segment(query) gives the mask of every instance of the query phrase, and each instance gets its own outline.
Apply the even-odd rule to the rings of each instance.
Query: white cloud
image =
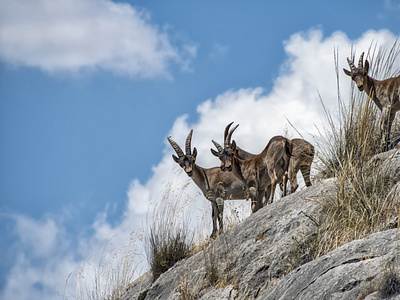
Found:
[[[15,227],[16,232],[23,246],[27,248],[30,248],[34,257],[45,257],[52,254],[57,250],[61,248],[60,242],[64,241],[64,233],[60,230],[60,226],[56,224],[55,220],[48,218],[44,221],[38,221],[21,216],[14,216],[16,226]]]
[[[9,63],[39,68],[48,72],[77,72],[97,69],[101,69],[119,74],[145,78],[149,78],[157,76],[169,76],[169,64],[174,63],[181,65],[183,69],[188,69],[188,61],[197,54],[194,45],[184,45],[182,51],[171,44],[167,31],[151,23],[150,17],[147,12],[123,3],[115,3],[109,0],[18,0],[12,1],[0,0],[0,58]]]
[[[63,225],[56,221],[57,218],[47,217],[43,220],[36,220],[20,215],[11,215],[15,225],[15,233],[20,240],[14,247],[16,251],[16,257],[13,265],[9,272],[5,287],[0,294],[0,299],[54,299],[57,294],[63,292],[68,274],[77,268],[79,264],[75,259],[75,255],[69,251],[70,244],[65,232]]]
[[[372,41],[387,48],[392,46],[397,37],[387,31],[367,32],[355,41],[349,40],[345,34],[338,32],[324,39],[320,30],[313,30],[307,33],[295,34],[283,45],[288,58],[283,66],[271,92],[267,94],[262,88],[243,89],[227,91],[200,104],[197,109],[198,117],[197,121],[189,124],[187,116],[178,117],[170,131],[170,135],[179,145],[183,146],[190,129],[194,129],[192,144],[198,151],[198,164],[205,167],[218,166],[220,161],[209,153],[212,146],[211,139],[222,141],[224,127],[233,120],[240,125],[233,137],[241,147],[258,154],[272,136],[284,133],[286,127],[291,137],[298,137],[297,133],[287,124],[286,117],[311,143],[315,125],[321,126],[323,117],[322,108],[318,95],[318,91],[328,109],[335,110],[337,103],[337,92],[335,68],[333,56],[334,49],[339,48],[339,70],[342,98],[348,99],[351,79],[343,74],[342,68],[347,66],[346,57],[351,55],[352,44],[357,56],[368,49]],[[40,221],[18,219],[16,227],[19,233],[21,246],[31,248],[37,257],[48,256],[44,267],[34,265],[24,251],[20,251],[15,265],[12,269],[2,296],[12,295],[19,299],[43,299],[50,298],[51,292],[63,290],[68,272],[79,264],[77,257],[90,257],[94,240],[104,243],[113,237],[113,248],[122,248],[132,231],[145,225],[146,209],[168,199],[172,201],[177,198],[194,199],[194,203],[188,205],[187,209],[192,211],[196,220],[210,233],[211,220],[210,205],[186,174],[180,170],[171,157],[173,150],[165,138],[164,155],[159,164],[153,167],[153,176],[145,184],[133,179],[127,194],[127,204],[119,224],[110,224],[107,220],[107,209],[93,223],[94,235],[81,240],[76,249],[69,247],[71,254],[64,249],[69,245],[68,241],[61,244],[61,254],[56,253],[59,248],[59,237],[68,240],[64,235],[62,225],[51,219]],[[39,283],[45,286],[45,297],[41,296],[35,287]],[[14,293],[22,281],[24,286],[16,297]],[[138,243],[138,251],[144,251]],[[145,266],[145,260],[142,256],[141,261]],[[249,203],[243,203],[248,209]]]
[[[15,231],[18,241],[12,246],[15,250],[15,258],[12,267],[9,271],[4,287],[0,292],[0,299],[37,300],[48,300],[60,297],[64,299],[103,299],[112,292],[119,280],[132,280],[140,274],[140,268],[146,266],[142,245],[142,233],[138,231],[133,234],[122,224],[114,228],[105,222],[103,213],[94,221],[95,235],[87,237],[67,235],[64,225],[58,221],[61,217],[49,216],[42,220],[37,220],[21,215],[8,215],[15,223]]]

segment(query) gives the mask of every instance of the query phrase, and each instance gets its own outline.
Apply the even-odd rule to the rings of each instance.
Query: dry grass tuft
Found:
[[[306,263],[311,261],[315,259],[316,254],[315,252],[318,248],[318,244],[319,240],[316,234],[306,238],[305,236],[301,236],[298,238],[293,238],[293,242],[295,246],[285,259],[286,269],[286,275],[292,271],[298,267]]]
[[[97,244],[93,245],[93,255],[84,262],[81,267],[79,272],[76,277],[76,295],[68,295],[66,291],[64,294],[64,299],[92,300],[102,299],[109,300],[116,300],[121,298],[129,289],[133,280],[138,276],[136,263],[141,255],[137,252],[136,245],[138,240],[142,237],[132,233],[128,242],[122,249],[112,249],[112,238],[107,245],[101,245]],[[66,282],[66,290],[68,287],[71,273]]]
[[[400,278],[398,274],[396,273],[391,273],[386,276],[380,289],[379,290],[379,294],[382,299],[384,299],[392,297],[392,296],[400,294]]]
[[[189,203],[181,204],[183,196],[184,186],[176,198],[171,196],[172,190],[167,188],[166,192],[160,202],[155,205],[152,214],[151,219],[147,218],[148,228],[148,234],[146,240],[146,251],[147,257],[153,277],[153,282],[163,273],[173,266],[177,262],[190,256],[194,245],[194,232],[189,230],[189,216],[185,211],[185,206]],[[176,199],[171,200],[171,197]]]
[[[191,287],[187,278],[181,283],[181,284],[179,287],[179,291],[180,295],[179,300],[193,300],[197,299],[196,294],[195,292],[191,291]]]
[[[400,294],[400,278],[398,268],[399,264],[398,263],[398,258],[399,257],[395,256],[390,260],[389,260],[385,266],[385,272],[378,289],[378,294],[380,298],[385,299],[390,298],[396,295]]]

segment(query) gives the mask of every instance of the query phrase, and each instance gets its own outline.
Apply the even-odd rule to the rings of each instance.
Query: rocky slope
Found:
[[[317,216],[321,201],[333,191],[335,179],[329,179],[315,184],[310,187],[283,198],[262,209],[220,236],[205,249],[189,258],[179,262],[152,283],[149,274],[145,274],[135,282],[132,289],[123,296],[121,300],[149,299],[300,299],[381,299],[378,290],[385,282],[386,275],[391,267],[399,268],[398,256],[400,252],[399,232],[396,228],[373,234],[361,240],[355,240],[315,260],[307,262],[307,250],[303,249],[315,234],[318,224]],[[400,194],[400,150],[394,156],[392,151],[375,157],[372,163],[382,159],[386,167],[381,175],[398,183],[393,192]]]

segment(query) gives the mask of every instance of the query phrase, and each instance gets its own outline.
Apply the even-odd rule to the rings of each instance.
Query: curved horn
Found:
[[[230,144],[231,138],[233,133],[239,125],[239,124],[237,125],[233,128],[231,129],[225,141],[225,146],[228,146]]]
[[[228,135],[229,130],[230,126],[235,122],[232,122],[228,124],[225,129],[224,136],[224,142],[225,142]]]
[[[223,150],[223,149],[220,144],[219,145],[216,141],[212,140],[213,143],[219,152],[222,152]]]
[[[191,155],[191,141],[193,132],[193,128],[188,135],[187,139],[186,140],[186,155]]]
[[[364,52],[363,52],[360,57],[358,65],[358,68],[362,69],[363,67],[363,60]]]
[[[351,71],[354,71],[356,69],[353,62],[348,58],[347,59],[348,63],[351,69]]]
[[[184,154],[183,152],[177,143],[172,140],[171,137],[167,137],[168,140],[171,145],[177,154],[179,158],[185,155]]]

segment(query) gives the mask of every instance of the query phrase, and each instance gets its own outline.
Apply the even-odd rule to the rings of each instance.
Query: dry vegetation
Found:
[[[172,190],[168,189],[162,200],[154,206],[153,212],[150,221],[148,218],[148,233],[146,241],[146,251],[148,260],[153,277],[154,282],[159,276],[170,268],[178,261],[188,257],[194,247],[194,234],[189,228],[189,215],[185,213],[185,205],[179,201],[181,197],[171,201],[169,195]]]
[[[324,133],[320,138],[317,146],[319,153],[318,157],[323,164],[318,173],[321,178],[337,177],[337,185],[333,195],[323,202],[320,216],[321,220],[314,251],[314,259],[335,249],[340,246],[353,240],[362,238],[369,234],[397,226],[396,219],[399,215],[400,193],[392,181],[385,177],[385,168],[379,159],[371,160],[378,153],[380,140],[379,120],[380,112],[374,104],[365,93],[360,93],[353,85],[349,105],[345,105],[340,96],[340,89],[338,85],[338,96],[339,112],[336,116],[325,110],[328,126]],[[378,48],[373,43],[369,49],[370,59],[372,63],[372,77],[387,78],[399,74],[400,70],[392,71],[395,61],[399,59],[400,48],[397,42],[390,51]],[[393,124],[392,133],[392,141],[400,137],[400,125],[398,121]],[[340,71],[337,67],[336,71],[338,76]]]
[[[204,249],[210,244],[207,232],[210,228],[204,225],[210,223],[209,217],[212,214],[206,209],[202,214],[201,221],[194,225],[189,221],[195,218],[193,213],[195,204],[193,199],[185,195],[185,191],[191,180],[178,191],[172,191],[171,186],[167,187],[164,197],[155,205],[150,217],[147,219],[148,227],[148,231],[146,241],[146,249],[147,257],[153,277],[154,281],[177,262],[194,254]],[[249,206],[249,202],[245,202],[240,205],[233,205],[232,201],[227,201],[224,211],[225,215],[224,218],[225,230],[235,226],[240,222],[246,213],[243,204]],[[204,199],[205,205],[210,206],[208,201]]]
[[[67,279],[63,299],[94,300],[102,299],[109,300],[115,300],[120,299],[123,294],[129,289],[131,284],[137,276],[136,271],[137,258],[141,256],[137,251],[136,245],[141,236],[132,233],[124,248],[114,249],[112,237],[107,245],[94,244],[91,258],[87,258],[81,266],[76,278],[76,294],[70,291],[70,280],[75,278],[71,278],[71,273]]]

